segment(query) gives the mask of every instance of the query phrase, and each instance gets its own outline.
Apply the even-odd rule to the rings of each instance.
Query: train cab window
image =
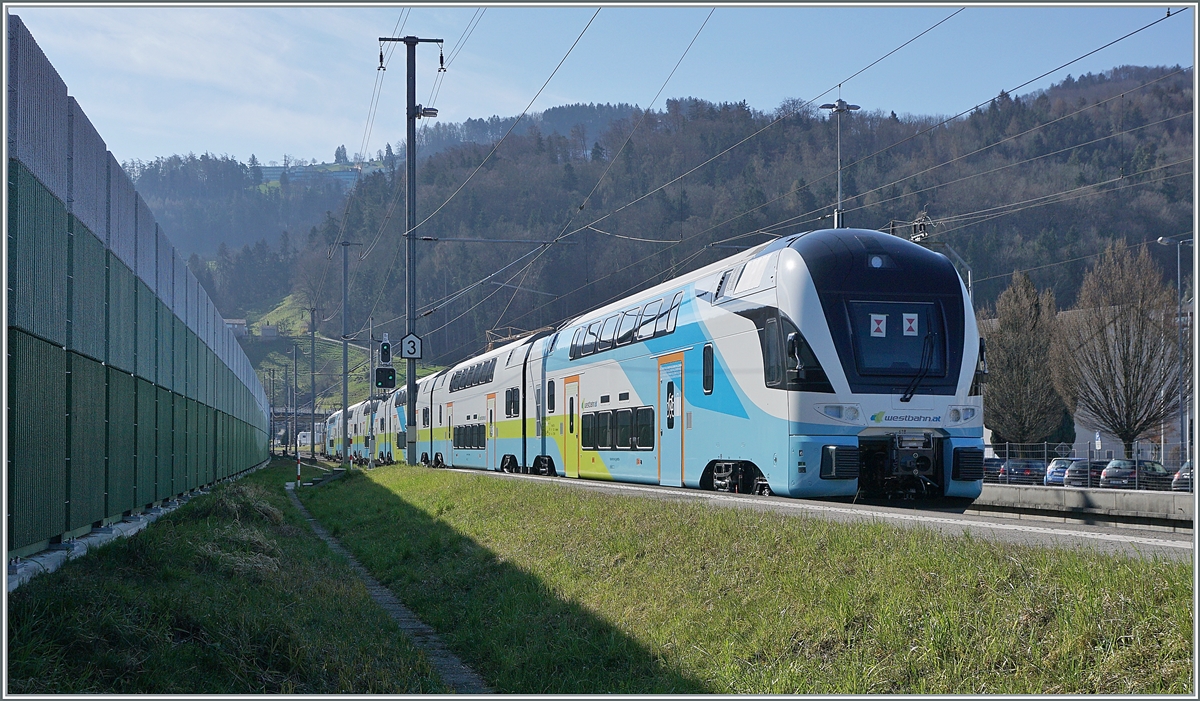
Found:
[[[594,435],[595,435],[597,449],[608,449],[612,448],[613,431],[611,430],[612,412],[608,411],[595,413]]]
[[[714,383],[714,352],[712,343],[704,344],[703,351],[703,390],[704,394],[712,394]]]
[[[555,409],[555,380],[551,380],[547,382],[546,399],[547,413],[554,413]]]
[[[581,355],[589,355],[595,352],[597,340],[599,333],[601,322],[596,322],[588,326],[585,335]]]
[[[673,333],[676,327],[677,319],[684,293],[680,292],[674,296],[671,306],[665,330],[660,332],[666,334]]]
[[[619,315],[615,315],[609,317],[604,321],[596,347],[595,352],[607,350],[613,346],[614,338],[616,333]]]
[[[589,413],[581,416],[581,444],[584,449],[595,449],[594,421],[595,415]]]
[[[658,316],[663,300],[659,299],[646,304],[642,316],[640,325],[637,336],[638,340],[646,340],[654,336],[656,320]]]
[[[633,410],[629,409],[621,409],[614,412],[615,434],[615,448],[626,449],[631,447],[630,445]]]
[[[637,449],[650,450],[654,448],[656,429],[654,422],[654,409],[650,407],[637,408],[634,414],[634,422],[632,430],[631,447]]]
[[[624,312],[620,323],[616,339],[616,345],[625,345],[632,341],[640,319],[640,307]]]

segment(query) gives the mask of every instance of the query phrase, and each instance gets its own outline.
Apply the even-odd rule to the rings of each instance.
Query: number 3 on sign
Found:
[[[406,359],[420,359],[422,356],[422,342],[420,338],[414,334],[410,333],[401,339],[400,344],[400,357]]]

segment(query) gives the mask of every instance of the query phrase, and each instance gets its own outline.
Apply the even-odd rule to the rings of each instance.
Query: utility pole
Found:
[[[1186,457],[1190,442],[1187,430],[1188,411],[1186,411],[1185,396],[1186,388],[1184,369],[1183,334],[1184,317],[1182,312],[1183,302],[1181,254],[1183,245],[1193,245],[1193,239],[1182,239],[1174,241],[1167,237],[1159,237],[1157,242],[1164,245],[1175,244],[1177,251],[1177,286],[1178,290],[1177,319],[1177,328],[1179,372],[1180,453],[1180,464],[1182,465]]]
[[[831,109],[837,116],[837,148],[838,198],[837,207],[834,212],[834,221],[833,228],[841,228],[843,224],[841,163],[840,142],[840,117],[841,113],[859,110],[860,106],[846,103],[840,96],[840,84],[839,87],[839,97],[835,103],[828,103],[821,105],[818,109]]]
[[[310,415],[310,458],[315,461],[315,417],[316,409],[315,400],[316,396],[315,385],[315,318],[317,310],[315,306],[309,308],[310,314],[310,383],[311,397],[312,401]]]
[[[370,415],[370,425],[366,439],[369,456],[368,469],[373,469],[375,465],[375,448],[374,444],[375,440],[374,428],[375,422],[375,394],[374,390],[375,372],[375,343],[373,333],[373,316],[369,316],[369,338],[370,368],[368,376],[369,395],[368,399],[371,408]]]
[[[343,469],[348,468],[349,442],[348,429],[348,332],[347,328],[348,310],[348,247],[359,244],[346,241],[340,242],[343,252],[343,284],[342,317],[342,358],[343,362],[342,375],[342,401],[341,462]]]
[[[423,117],[437,117],[437,110],[430,108],[424,108],[416,104],[416,48],[419,43],[443,43],[441,39],[422,39],[412,35],[401,38],[380,37],[380,42],[404,42],[407,50],[407,72],[406,199],[406,337],[401,343],[402,355],[407,358],[406,371],[407,397],[406,418],[407,455],[405,460],[410,464],[416,464],[416,356],[404,353],[407,340],[415,337],[416,313],[415,297],[416,293],[415,261],[416,253],[414,230],[416,225],[416,119]]]
[[[275,407],[274,403],[275,399],[274,392],[275,369],[270,367],[270,394],[271,398],[270,403],[269,428],[269,451],[271,456],[274,456],[274,423]]]
[[[293,394],[292,434],[297,464],[297,482],[300,478],[300,467],[299,444],[297,431],[298,425],[298,344],[293,343]]]

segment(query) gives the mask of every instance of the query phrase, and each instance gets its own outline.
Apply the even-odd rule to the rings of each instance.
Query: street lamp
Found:
[[[1185,458],[1189,443],[1187,433],[1187,413],[1185,409],[1185,392],[1186,388],[1184,370],[1183,335],[1183,319],[1182,312],[1183,298],[1181,256],[1181,250],[1184,245],[1193,245],[1193,238],[1173,240],[1169,237],[1158,237],[1157,242],[1162,245],[1175,245],[1177,249],[1177,284],[1179,297],[1177,312],[1179,367],[1179,405],[1180,419],[1180,465]]]
[[[827,109],[832,110],[832,113],[837,115],[837,152],[838,174],[838,198],[837,207],[834,213],[834,228],[841,228],[842,224],[842,189],[840,147],[840,117],[841,113],[859,110],[861,106],[849,104],[839,97],[835,103],[827,103],[820,106],[819,109]]]

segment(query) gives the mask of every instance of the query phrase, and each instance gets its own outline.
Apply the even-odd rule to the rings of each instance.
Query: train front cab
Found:
[[[982,487],[983,442],[982,405],[979,388],[982,349],[968,292],[948,259],[908,241],[879,232],[862,230],[834,230],[801,237],[791,244],[791,266],[781,265],[779,290],[781,317],[804,320],[797,330],[781,322],[778,342],[787,362],[787,379],[797,391],[789,391],[789,444],[785,492],[799,496],[978,497]]]

